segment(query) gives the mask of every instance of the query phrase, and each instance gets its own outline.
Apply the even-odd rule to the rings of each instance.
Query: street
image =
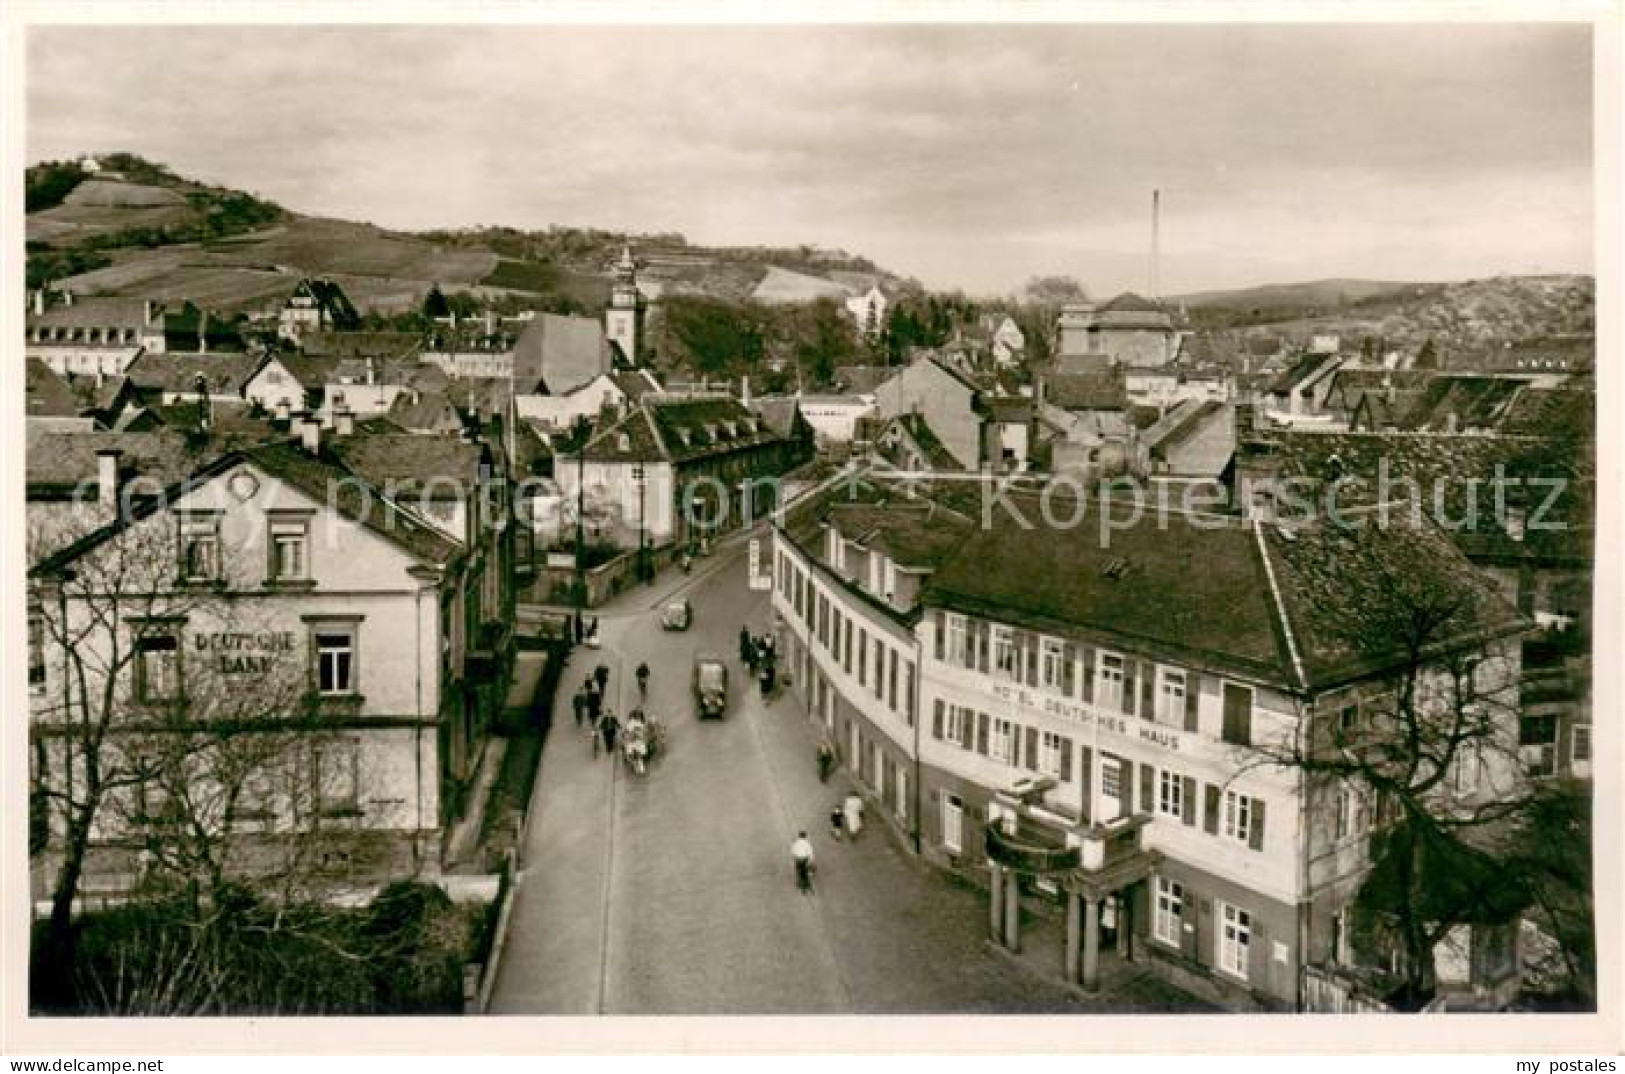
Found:
[[[567,666],[539,773],[511,930],[490,1011],[517,1014],[653,1014],[1067,1012],[1167,1009],[1167,996],[1150,981],[1135,995],[1088,1000],[986,944],[986,904],[983,895],[918,863],[892,843],[879,818],[871,819],[856,842],[833,841],[824,818],[847,788],[844,771],[822,785],[816,776],[814,727],[792,694],[765,705],[737,657],[737,631],[743,621],[759,634],[768,627],[768,595],[745,589],[744,544],[737,543],[696,564],[691,579],[670,571],[653,586],[630,591],[598,612],[604,644],[601,650],[579,649]],[[572,722],[570,696],[597,662],[610,668],[609,705],[622,716],[638,702],[633,670],[642,659],[652,668],[646,711],[667,724],[666,748],[642,778],[593,751]],[[694,652],[718,653],[731,669],[729,708],[723,720],[696,721],[688,682]],[[803,828],[816,846],[815,894],[797,893],[788,846]],[[696,623],[687,633],[662,631],[657,610],[675,595],[692,599]]]

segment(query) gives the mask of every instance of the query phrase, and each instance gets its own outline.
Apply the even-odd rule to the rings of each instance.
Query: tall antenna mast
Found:
[[[1154,189],[1152,207],[1152,225],[1150,271],[1150,297],[1154,300],[1160,300],[1160,267],[1159,263],[1160,219],[1160,190]]]

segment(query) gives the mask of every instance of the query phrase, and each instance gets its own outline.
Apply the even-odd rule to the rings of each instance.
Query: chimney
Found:
[[[484,334],[489,337],[495,333],[495,315],[494,311],[488,310],[484,314]]]
[[[153,303],[150,299],[143,302],[143,327],[151,326],[154,318],[154,312]]]
[[[749,376],[746,375],[741,377],[741,399],[742,405],[748,408],[751,403],[750,385]]]
[[[46,288],[43,286],[32,294],[32,308],[35,316],[41,316],[45,313],[46,307]]]
[[[299,437],[302,448],[308,453],[314,456],[318,454],[320,449],[321,424],[313,415],[307,414],[300,417],[295,423],[295,431]]]
[[[1153,189],[1150,281],[1151,297],[1154,301],[1160,298],[1159,261],[1160,223],[1160,190]]]
[[[208,349],[206,334],[208,315],[206,311],[200,311],[198,325],[198,353],[207,353]]]
[[[277,403],[275,407],[275,418],[278,423],[285,424],[290,423],[291,411],[291,406],[288,398],[282,398]]]
[[[334,411],[334,425],[335,435],[347,437],[354,434],[354,412],[347,407]]]
[[[72,307],[74,299],[73,291],[63,288],[60,292],[62,296],[64,306]]]
[[[119,462],[122,452],[116,448],[101,448],[96,451],[97,459],[98,503],[102,508],[117,511],[120,490],[119,471]]]

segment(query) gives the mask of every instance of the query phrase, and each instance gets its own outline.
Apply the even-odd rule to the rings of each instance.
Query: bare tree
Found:
[[[1421,1004],[1432,993],[1434,948],[1460,925],[1515,912],[1527,903],[1521,879],[1498,868],[1510,859],[1509,840],[1532,800],[1518,752],[1519,619],[1484,580],[1433,530],[1385,533],[1308,535],[1280,544],[1294,584],[1306,590],[1304,632],[1364,673],[1355,685],[1327,692],[1306,715],[1295,735],[1254,745],[1244,766],[1284,767],[1306,773],[1312,809],[1325,809],[1338,794],[1352,794],[1369,805],[1373,823],[1368,872],[1355,906],[1375,927],[1374,941],[1399,947],[1400,1003]],[[1319,575],[1306,564],[1318,560],[1355,592],[1341,603],[1315,600]]]

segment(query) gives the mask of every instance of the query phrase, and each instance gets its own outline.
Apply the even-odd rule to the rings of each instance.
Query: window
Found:
[[[270,577],[274,581],[299,581],[308,579],[308,524],[302,520],[273,520],[270,529],[271,549]]]
[[[138,701],[150,703],[171,701],[179,697],[179,644],[175,635],[159,635],[139,638],[135,644],[135,685]]]
[[[1050,689],[1069,692],[1064,683],[1068,662],[1065,647],[1061,641],[1044,637],[1042,644],[1042,685]]]
[[[36,692],[44,688],[46,675],[45,656],[45,621],[42,613],[31,609],[28,621],[29,662],[28,681],[30,689]]]
[[[1160,942],[1176,947],[1180,945],[1180,929],[1184,895],[1182,885],[1163,877],[1157,877],[1156,900],[1154,911],[1154,935]]]
[[[219,524],[217,516],[183,516],[180,523],[180,546],[181,552],[180,573],[183,581],[195,582],[214,581],[220,578],[220,551]]]
[[[947,619],[947,663],[963,668],[968,664],[967,657],[970,650],[965,643],[965,617],[948,614]]]
[[[1124,658],[1113,653],[1100,653],[1095,694],[1095,704],[1106,708],[1121,710],[1123,704]]]
[[[1591,733],[1592,725],[1588,723],[1577,723],[1572,728],[1571,761],[1576,764],[1589,764],[1591,760]]]
[[[1062,736],[1055,732],[1043,731],[1039,739],[1039,754],[1037,760],[1038,770],[1044,774],[1059,777],[1062,770],[1062,760],[1064,747]]]
[[[322,817],[354,816],[359,814],[359,742],[352,739],[331,739],[314,746],[314,800],[318,815]]]
[[[1122,791],[1121,784],[1122,766],[1113,759],[1103,757],[1101,767],[1101,795],[1106,798],[1115,800],[1120,799]]]
[[[990,756],[994,761],[1010,764],[1016,764],[1016,737],[1018,730],[1014,722],[1001,718],[994,718],[993,723],[993,730],[990,746]]]
[[[947,705],[945,713],[943,736],[945,740],[962,746],[966,741],[967,719],[970,710],[954,705]]]
[[[944,794],[942,800],[942,843],[945,849],[957,854],[962,850],[962,830],[963,802],[957,795]]]
[[[896,649],[888,649],[889,656],[888,663],[888,705],[895,712],[898,708],[898,658]]]
[[[893,782],[895,805],[894,812],[898,819],[906,821],[908,817],[908,777],[906,769],[899,766],[895,769]]]
[[[1251,919],[1249,913],[1235,906],[1221,902],[1221,930],[1219,938],[1219,967],[1225,972],[1245,980],[1248,976],[1249,953],[1251,936]]]
[[[1341,707],[1337,715],[1336,734],[1336,741],[1340,744],[1349,744],[1354,742],[1359,722],[1359,706],[1356,702]]]
[[[1176,818],[1183,818],[1183,778],[1177,773],[1165,769],[1160,771],[1159,778],[1158,812]]]
[[[1007,678],[1019,678],[1018,654],[1016,648],[1013,633],[1010,628],[995,624],[992,628],[992,645],[995,669]]]
[[[1163,667],[1158,669],[1158,687],[1155,716],[1156,722],[1174,726],[1183,726],[1185,715],[1185,701],[1187,685],[1186,674],[1183,670]]]
[[[257,768],[245,774],[230,805],[227,820],[232,827],[241,829],[260,830],[274,822],[276,813],[275,782],[270,771],[264,768]]]
[[[1227,743],[1246,746],[1251,744],[1251,721],[1253,702],[1253,691],[1249,688],[1225,682],[1223,689],[1223,713],[1222,740]]]
[[[877,636],[874,640],[874,664],[873,693],[877,700],[883,698],[885,660],[886,650],[881,638]]]
[[[1226,790],[1224,799],[1223,830],[1226,837],[1238,842],[1251,845],[1256,849],[1261,844],[1262,832],[1262,803],[1260,799]]]
[[[1342,841],[1350,836],[1352,829],[1352,808],[1353,796],[1345,785],[1340,785],[1334,791],[1333,804],[1335,840]]]
[[[868,639],[866,629],[860,628],[858,645],[857,649],[858,667],[857,675],[860,687],[866,685],[868,660]]]
[[[315,634],[317,687],[319,693],[326,696],[355,694],[355,635],[352,629],[324,628]]]

